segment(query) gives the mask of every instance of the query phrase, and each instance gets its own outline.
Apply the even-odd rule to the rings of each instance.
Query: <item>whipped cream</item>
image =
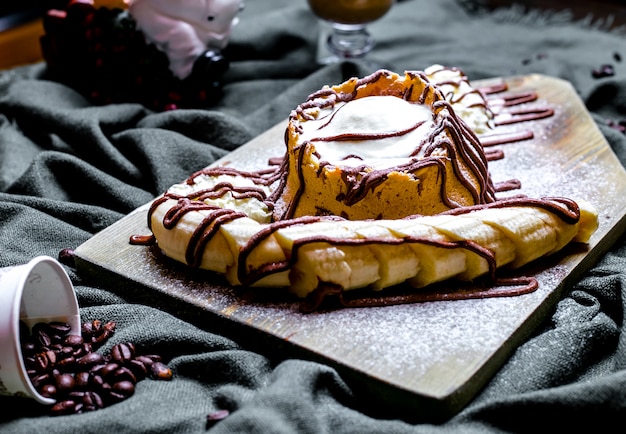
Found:
[[[261,189],[265,192],[266,196],[270,194],[270,188],[257,184],[247,177],[227,175],[211,176],[202,174],[193,179],[194,184],[182,183],[173,185],[168,191],[168,193],[184,196],[188,196],[200,191],[206,191],[213,190],[219,183],[226,183],[236,187],[245,187],[257,189]],[[222,208],[231,209],[243,212],[252,219],[260,223],[269,223],[271,219],[271,214],[266,204],[254,197],[238,198],[234,197],[233,192],[226,188],[224,192],[221,196],[214,198],[206,198],[202,201],[208,205]]]
[[[352,167],[361,165],[366,162],[368,166],[378,169],[393,167],[406,162],[434,125],[433,114],[428,106],[412,103],[394,96],[370,96],[335,105],[332,109],[323,110],[315,120],[310,120],[302,124],[303,131],[300,137],[302,143],[308,141],[312,142],[319,154],[324,156],[324,160],[332,164]]]
[[[430,82],[436,85],[441,91],[446,99],[451,105],[455,113],[477,134],[483,134],[494,128],[493,119],[493,114],[489,111],[487,102],[482,94],[479,90],[472,87],[467,77],[463,72],[456,68],[450,68],[435,64],[425,69],[424,72],[427,76]]]

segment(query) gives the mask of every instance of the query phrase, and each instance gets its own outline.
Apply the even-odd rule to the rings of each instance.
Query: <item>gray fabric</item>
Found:
[[[83,319],[116,320],[119,329],[110,343],[132,340],[165,357],[175,376],[173,382],[142,381],[131,399],[100,411],[51,419],[41,407],[31,402],[0,396],[0,431],[13,433],[64,432],[266,432],[281,433],[306,432],[487,433],[544,431],[546,419],[563,432],[580,431],[608,432],[619,429],[626,415],[626,341],[622,329],[626,275],[626,246],[621,238],[600,262],[569,288],[547,320],[512,356],[474,401],[456,416],[439,424],[425,419],[408,422],[368,407],[369,397],[355,391],[333,368],[311,361],[254,353],[238,342],[131,297],[123,285],[89,285],[72,268],[67,268],[75,284]],[[233,62],[226,76],[224,96],[215,108],[155,113],[134,103],[94,107],[72,89],[45,79],[43,63],[0,73],[0,266],[22,263],[37,255],[56,256],[61,249],[73,248],[182,179],[285,119],[289,112],[313,90],[368,71],[354,65],[316,66],[317,23],[302,0],[249,0],[228,49]],[[424,68],[434,63],[460,67],[472,79],[535,73],[560,77],[572,83],[622,162],[626,162],[626,136],[607,126],[607,119],[626,119],[626,62],[618,61],[615,53],[626,56],[624,32],[608,31],[598,21],[572,22],[566,14],[523,14],[517,7],[495,13],[472,12],[464,7],[472,2],[414,0],[399,2],[389,14],[370,27],[378,41],[377,57],[397,71]],[[593,79],[591,71],[603,64],[614,64],[615,76]],[[205,416],[222,408],[231,412],[226,419],[208,426]]]

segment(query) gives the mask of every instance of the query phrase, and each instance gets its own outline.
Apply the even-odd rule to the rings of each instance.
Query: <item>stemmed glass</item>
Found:
[[[373,37],[369,34],[366,25],[383,17],[392,7],[394,0],[307,0],[312,12],[321,19],[330,24],[330,32],[323,32],[319,48],[318,61],[325,64],[347,60],[364,60],[375,44]]]

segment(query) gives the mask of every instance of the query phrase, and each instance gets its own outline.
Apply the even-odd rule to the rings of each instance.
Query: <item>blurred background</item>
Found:
[[[64,8],[69,0],[0,0],[0,69],[41,61],[41,52],[39,44],[39,37],[44,33],[41,16],[49,9]]]
[[[41,17],[50,9],[63,9],[69,1],[91,1],[89,0],[0,0],[0,69],[4,69],[40,61],[42,57],[38,39],[44,32]],[[591,14],[597,19],[605,19],[604,24],[609,27],[618,27],[626,25],[626,0],[458,0],[468,6],[478,8],[492,9],[514,5],[527,9],[534,9],[551,10],[556,12],[568,9],[576,19],[584,19]],[[119,4],[122,0],[95,0],[96,4],[106,5]]]

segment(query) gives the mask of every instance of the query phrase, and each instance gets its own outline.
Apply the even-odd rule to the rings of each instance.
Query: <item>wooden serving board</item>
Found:
[[[536,292],[516,297],[420,303],[385,307],[342,309],[303,314],[299,312],[298,301],[268,289],[258,290],[233,289],[212,273],[191,270],[164,257],[154,248],[129,245],[130,235],[149,234],[146,223],[147,204],[96,235],[76,249],[77,267],[83,276],[116,286],[118,290],[181,316],[192,318],[221,333],[237,337],[270,355],[303,357],[322,361],[335,367],[364,400],[381,409],[389,417],[438,420],[449,417],[464,407],[530,333],[549,313],[565,289],[598,259],[624,231],[626,220],[626,173],[569,83],[545,76],[533,75],[476,82],[478,88],[506,81],[509,90],[493,97],[535,90],[540,98],[516,108],[551,107],[555,115],[546,119],[496,127],[499,133],[531,129],[535,138],[500,146],[506,158],[490,163],[490,170],[495,183],[515,178],[521,180],[522,188],[510,194],[524,193],[533,197],[558,196],[586,199],[598,208],[600,225],[587,247],[570,246],[556,256],[522,270],[522,275],[535,275],[541,285]],[[265,167],[269,158],[283,156],[283,134],[286,124],[276,126],[216,163],[251,170]]]

